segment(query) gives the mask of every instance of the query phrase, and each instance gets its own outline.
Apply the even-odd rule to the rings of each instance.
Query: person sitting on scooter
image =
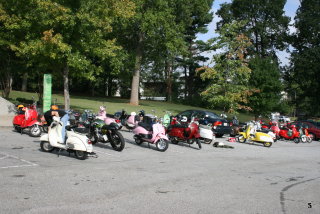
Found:
[[[49,127],[53,121],[53,116],[55,116],[60,117],[60,121],[61,121],[63,125],[62,126],[62,142],[65,142],[65,132],[66,134],[65,128],[67,123],[69,119],[69,114],[64,111],[59,109],[57,105],[51,105],[51,106],[50,110],[44,113],[44,116],[47,123]]]

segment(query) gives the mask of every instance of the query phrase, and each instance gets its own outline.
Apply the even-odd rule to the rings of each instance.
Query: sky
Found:
[[[300,0],[287,0],[287,1],[284,8],[285,14],[285,15],[290,17],[291,19],[290,25],[294,23],[294,17],[298,8],[300,4]],[[208,33],[204,34],[198,34],[198,39],[206,41],[211,38],[218,36],[215,32],[216,27],[216,23],[220,20],[219,19],[216,14],[214,16],[213,20],[208,26]],[[284,51],[280,51],[282,52],[278,52],[278,56],[281,62],[281,66],[288,65],[289,61],[288,56],[289,58],[290,54]],[[214,3],[212,9],[212,10],[215,14],[219,8],[220,8],[220,4],[225,3],[229,3],[233,0],[214,0]],[[290,26],[289,28],[290,32],[294,32],[295,31],[294,27]],[[205,55],[211,58],[212,53],[210,53],[205,54]]]

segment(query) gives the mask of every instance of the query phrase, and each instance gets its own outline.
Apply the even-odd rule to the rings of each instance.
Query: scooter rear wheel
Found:
[[[88,155],[88,153],[84,151],[75,150],[75,152],[74,150],[76,158],[80,160],[84,160],[87,159]]]
[[[54,150],[54,146],[53,148],[48,141],[41,141],[40,146],[42,151],[47,152],[52,152]]]
[[[271,147],[272,143],[270,142],[265,142],[263,143],[264,147]]]
[[[31,137],[39,137],[40,136],[42,132],[41,128],[37,125],[32,125],[34,126],[31,126],[29,134]]]
[[[163,152],[167,150],[169,145],[168,141],[164,139],[160,138],[162,139],[160,139],[156,142],[156,146],[158,150],[159,151]]]
[[[112,139],[111,138],[111,142],[110,140],[111,145],[115,151],[121,151],[123,150],[125,146],[125,142],[123,137],[121,133],[119,131],[115,130],[114,129],[110,135]]]
[[[298,144],[300,141],[300,139],[299,138],[295,138],[293,139],[294,143]]]

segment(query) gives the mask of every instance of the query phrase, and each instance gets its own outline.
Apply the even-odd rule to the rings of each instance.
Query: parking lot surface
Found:
[[[91,157],[83,161],[76,159],[72,153],[69,157],[68,152],[61,152],[59,156],[57,152],[47,153],[40,151],[39,138],[32,138],[25,134],[21,135],[10,128],[0,128],[0,213],[256,213],[320,213],[320,142],[294,144],[288,141],[277,142],[270,148],[266,148],[258,144],[256,145],[227,142],[225,137],[217,140],[235,148],[216,148],[211,145],[203,144],[200,151],[196,145],[177,144],[170,144],[166,152],[158,152],[153,144],[149,146],[145,143],[140,146],[135,144],[131,132],[121,131],[126,140],[125,149],[121,152],[115,152],[109,144],[98,144],[94,146],[94,151],[98,154],[97,158]]]

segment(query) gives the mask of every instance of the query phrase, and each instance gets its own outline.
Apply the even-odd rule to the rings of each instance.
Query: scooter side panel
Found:
[[[40,141],[49,141],[49,135],[47,134],[45,134],[40,137]]]
[[[200,127],[200,137],[208,139],[211,139],[212,141],[213,137],[213,133],[211,129],[207,129]]]
[[[79,138],[81,137],[72,136],[70,137],[68,137],[67,141],[67,145],[70,149],[82,151],[92,152],[93,150],[93,148],[91,144],[87,144],[84,139]],[[88,145],[85,145],[86,144]]]
[[[256,132],[255,137],[254,141],[255,139],[255,141],[266,142],[272,142],[272,143],[274,142],[271,136],[265,133],[260,132]]]

